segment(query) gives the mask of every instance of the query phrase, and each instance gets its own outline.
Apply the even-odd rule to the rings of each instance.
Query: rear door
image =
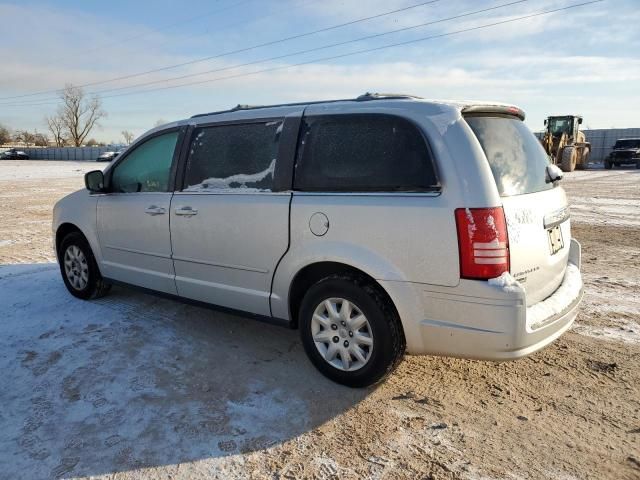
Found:
[[[242,123],[220,124],[196,127],[192,134],[184,174],[183,188],[174,195],[171,205],[171,234],[177,291],[180,296],[262,315],[270,315],[270,301],[271,283],[277,263],[287,250],[289,241],[289,213],[293,152],[288,153],[281,139],[285,123],[283,117]],[[293,148],[299,122],[299,116],[297,121],[288,118],[286,131],[293,134]]]
[[[552,294],[562,282],[568,259],[571,236],[568,205],[566,195],[562,188],[549,182],[546,169],[549,164],[548,158],[539,142],[522,121],[516,117],[475,115],[464,117],[482,146],[493,174],[497,188],[501,196],[507,224],[510,254],[510,272],[524,287],[527,293],[527,305],[537,303]]]

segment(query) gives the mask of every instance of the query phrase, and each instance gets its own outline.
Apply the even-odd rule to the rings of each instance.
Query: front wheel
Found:
[[[78,232],[73,232],[65,236],[60,245],[58,253],[58,257],[61,273],[66,287],[71,294],[78,298],[85,299],[98,298],[107,294],[110,288],[110,284],[106,283],[101,275],[90,247],[84,236]]]
[[[399,317],[394,307],[378,286],[364,279],[349,275],[331,275],[319,281],[309,289],[302,302],[299,314],[299,324],[302,343],[310,360],[319,371],[335,382],[352,387],[366,387],[384,379],[399,363],[405,350],[405,341]]]

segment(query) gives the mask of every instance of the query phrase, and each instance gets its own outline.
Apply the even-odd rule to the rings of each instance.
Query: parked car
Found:
[[[25,152],[17,150],[14,148],[8,150],[1,153],[0,154],[0,159],[9,160],[25,160],[30,158]]]
[[[200,115],[148,131],[104,170],[86,173],[86,188],[64,198],[54,206],[53,231],[62,278],[71,295],[87,300],[106,294],[113,282],[246,314],[299,330],[303,345],[313,364],[330,379],[351,386],[369,386],[390,373],[406,352],[494,360],[518,359],[545,347],[572,326],[582,295],[580,244],[571,236],[566,194],[559,184],[563,172],[549,162],[543,148],[523,122],[524,112],[513,106],[426,101],[415,97],[366,94],[356,99],[263,107],[240,107],[227,111]]]
[[[640,138],[629,138],[627,139],[618,139],[613,147],[613,151],[608,155],[604,162],[606,169],[610,169],[614,166],[629,165],[634,165],[640,170]]]
[[[119,152],[112,151],[108,151],[100,154],[96,159],[96,161],[104,161],[109,162],[116,158],[118,156]]]

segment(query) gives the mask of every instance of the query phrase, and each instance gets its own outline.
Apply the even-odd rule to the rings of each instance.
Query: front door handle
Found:
[[[159,207],[153,205],[151,206],[150,206],[145,209],[145,213],[153,216],[165,214],[166,212],[165,208]]]
[[[199,210],[193,208],[189,206],[186,206],[182,207],[176,208],[175,213],[177,215],[188,216],[192,216],[197,214]]]

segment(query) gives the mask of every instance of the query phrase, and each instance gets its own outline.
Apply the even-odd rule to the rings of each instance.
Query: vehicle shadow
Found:
[[[5,377],[0,394],[0,461],[8,478],[30,477],[41,478],[97,475],[204,460],[215,464],[230,455],[254,451],[285,442],[332,419],[362,400],[371,390],[346,389],[325,379],[309,364],[295,331],[115,287],[106,298],[87,302],[76,299],[66,292],[55,264],[0,266],[0,305],[5,305],[0,324],[0,368]]]

